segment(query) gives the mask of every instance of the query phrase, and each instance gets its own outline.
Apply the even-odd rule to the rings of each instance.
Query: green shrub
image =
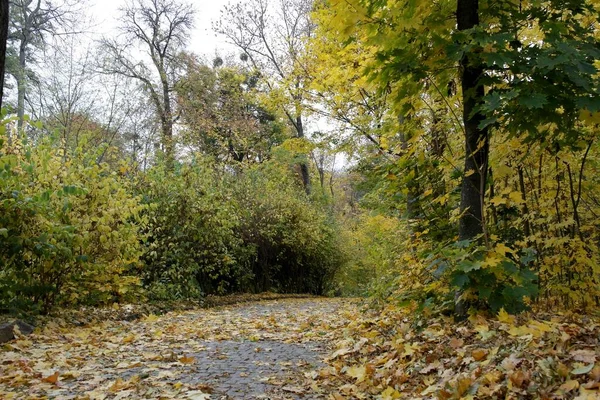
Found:
[[[174,171],[170,171],[159,165],[148,171],[139,189],[144,195],[148,205],[147,220],[143,228],[148,237],[145,242],[143,260],[146,266],[143,275],[143,280],[150,293],[151,297],[159,299],[170,299],[196,297],[210,293],[224,293],[238,289],[239,283],[246,279],[246,273],[240,266],[239,260],[245,256],[234,230],[238,223],[235,207],[217,175],[207,165],[207,161],[199,158],[190,164],[178,165]]]
[[[25,309],[47,311],[54,305],[101,304],[139,296],[139,280],[136,276],[140,249],[136,220],[142,208],[138,199],[128,192],[128,181],[103,164],[96,164],[97,154],[85,154],[80,151],[65,152],[48,139],[34,146],[20,140],[14,145],[0,144],[0,307],[3,311]]]
[[[247,267],[253,274],[252,286],[248,289],[254,291],[274,290],[287,293],[296,292],[322,294],[328,289],[336,272],[345,261],[345,257],[338,242],[339,238],[337,226],[324,209],[310,200],[296,184],[288,171],[267,163],[250,169],[238,177],[234,185],[236,198],[241,215],[238,231],[245,247],[255,249]]]
[[[149,171],[139,189],[146,197],[148,218],[145,227],[147,237],[143,259],[146,265],[143,280],[152,298],[161,299],[186,298],[216,293],[276,291],[285,292],[323,293],[339,265],[345,260],[338,248],[336,226],[321,208],[310,201],[301,188],[297,187],[288,170],[279,168],[271,163],[235,170],[231,169],[215,170],[214,163],[199,157],[190,163],[177,166],[171,173],[159,165]]]

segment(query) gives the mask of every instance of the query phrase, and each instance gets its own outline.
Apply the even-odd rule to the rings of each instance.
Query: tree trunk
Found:
[[[6,54],[9,19],[9,0],[0,0],[0,110],[2,106],[3,91],[4,87],[5,67]]]
[[[174,153],[173,128],[173,120],[171,103],[169,93],[169,84],[166,77],[166,73],[162,67],[159,72],[161,77],[161,81],[163,93],[163,107],[164,117],[162,129],[162,139],[165,155],[167,167],[169,169],[173,169],[175,156]]]
[[[485,233],[483,209],[489,151],[488,134],[488,128],[479,129],[479,124],[485,119],[484,115],[476,111],[476,107],[483,102],[484,88],[480,81],[484,73],[484,67],[473,50],[464,54],[460,62],[460,69],[462,89],[464,131],[465,137],[465,164],[461,192],[460,208],[462,215],[459,224],[459,240],[473,240]],[[458,0],[457,7],[457,25],[459,30],[469,30],[479,24],[479,0]],[[458,319],[466,316],[466,306],[463,301],[457,301],[455,312]]]
[[[17,124],[19,130],[21,130],[24,124],[25,102],[26,80],[26,50],[27,42],[26,38],[22,38],[19,48],[19,62],[18,69],[17,73],[15,77],[17,81],[17,115],[18,119]]]
[[[300,165],[301,176],[304,188],[307,194],[310,194],[311,190],[310,185],[310,178],[308,166],[307,162],[301,162]],[[297,138],[304,138],[305,136],[304,134],[303,123],[301,115],[296,115],[296,122]]]

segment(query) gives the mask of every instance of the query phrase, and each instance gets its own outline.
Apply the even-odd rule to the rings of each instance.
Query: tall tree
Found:
[[[9,0],[0,0],[0,110],[2,106],[2,100],[4,89],[4,83],[5,67],[7,44],[8,35],[9,19]]]
[[[526,287],[533,279],[524,275],[526,269],[514,267],[514,261],[501,252],[496,260],[509,259],[506,263],[491,261],[484,267],[478,265],[495,246],[487,232],[484,209],[488,177],[489,139],[492,131],[499,138],[520,137],[527,143],[540,143],[551,155],[564,148],[577,148],[587,136],[577,123],[583,115],[596,113],[600,108],[600,99],[597,64],[600,53],[597,31],[599,16],[593,0],[553,0],[548,2],[522,1],[517,3],[510,1],[484,2],[477,0],[462,0],[443,2],[375,0],[331,0],[323,3],[331,11],[330,28],[336,32],[340,43],[356,47],[373,56],[364,63],[363,74],[380,92],[387,93],[399,117],[405,116],[417,120],[421,114],[417,105],[429,99],[422,94],[437,91],[439,100],[447,105],[447,112],[460,115],[457,132],[462,132],[463,164],[458,205],[458,246],[473,242],[477,249],[464,264],[453,269],[453,282],[468,294],[497,305],[503,301],[522,304],[524,293],[530,296],[534,294]],[[445,91],[458,79],[460,90],[456,91],[457,98]],[[465,314],[458,301],[456,314]],[[479,251],[482,243],[487,251]],[[452,171],[458,170],[452,162]],[[462,110],[455,109],[458,102]]]
[[[66,1],[56,5],[48,1],[36,0],[15,0],[11,2],[9,40],[12,44],[13,55],[16,59],[10,71],[17,83],[17,104],[18,128],[22,128],[24,120],[26,96],[28,81],[33,74],[28,67],[31,61],[35,60],[34,53],[35,49],[43,49],[46,43],[46,35],[53,35],[70,33],[71,22],[76,14],[76,7],[81,5],[74,1]]]
[[[173,165],[175,157],[175,144],[173,136],[173,127],[178,117],[174,111],[174,103],[173,98],[175,87],[179,79],[179,57],[189,37],[189,31],[193,27],[194,9],[192,5],[175,0],[132,0],[121,10],[122,14],[120,21],[121,40],[116,39],[112,40],[106,39],[102,41],[107,57],[103,66],[105,73],[117,73],[140,81],[149,95],[157,114],[161,130],[161,145],[168,165]],[[141,51],[145,57],[141,58],[134,55],[136,50]]]
[[[306,109],[304,103],[309,78],[302,66],[301,59],[307,40],[313,33],[314,25],[310,18],[312,7],[312,0],[278,0],[271,2],[267,0],[253,0],[224,8],[221,19],[215,26],[216,31],[221,34],[242,51],[242,57],[247,58],[253,66],[271,79],[268,83],[272,91],[280,91],[283,96],[282,107],[298,138],[306,138],[305,125]],[[302,181],[306,191],[310,193],[310,176],[307,162],[300,162],[300,168]]]

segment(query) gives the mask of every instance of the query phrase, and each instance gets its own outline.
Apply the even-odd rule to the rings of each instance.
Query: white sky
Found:
[[[226,43],[222,37],[217,37],[212,28],[212,22],[219,19],[220,15],[220,10],[229,3],[236,3],[238,0],[187,0],[193,4],[196,10],[195,23],[195,27],[191,35],[187,49],[199,55],[205,55],[208,59],[212,59],[217,51],[220,55],[224,55],[228,53],[235,52],[234,48]],[[125,4],[125,0],[88,0],[91,7],[91,14],[94,18],[96,23],[95,34],[99,36],[105,35],[109,36],[113,33],[116,26],[116,19],[119,15],[119,8]]]

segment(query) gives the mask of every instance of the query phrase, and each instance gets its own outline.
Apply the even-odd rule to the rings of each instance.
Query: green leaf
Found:
[[[595,364],[593,363],[578,368],[576,368],[571,371],[571,374],[576,375],[583,375],[588,373],[593,369]]]
[[[547,96],[545,94],[537,93],[533,93],[526,95],[519,97],[519,103],[524,106],[531,109],[540,109],[544,107],[548,102]]]

